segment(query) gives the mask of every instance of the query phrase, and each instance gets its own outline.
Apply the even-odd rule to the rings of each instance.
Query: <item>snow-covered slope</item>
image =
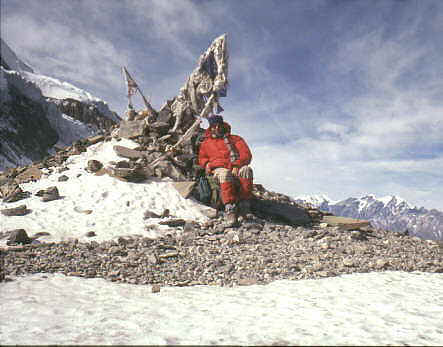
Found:
[[[20,60],[5,42],[1,39],[0,95],[0,171],[6,168],[26,165],[41,159],[53,151],[53,146],[64,147],[69,145],[78,140],[104,131],[121,119],[110,110],[107,104],[102,100],[93,96],[89,93],[76,87],[69,83],[36,73],[29,65]]]
[[[368,194],[359,198],[350,198],[340,201],[334,202],[327,198],[321,199],[317,197],[299,197],[295,199],[296,202],[304,204],[308,203],[318,208],[323,211],[329,212],[337,216],[341,216],[369,220],[374,227],[400,232],[408,232],[413,235],[426,239],[443,240],[443,212],[434,209],[428,210],[423,207],[419,208],[408,203],[406,200],[394,195],[389,195],[384,197],[378,198],[373,194]]]
[[[76,238],[82,241],[89,240],[85,233],[93,231],[97,235],[93,240],[100,241],[113,239],[121,236],[139,234],[149,237],[156,237],[158,233],[167,232],[169,228],[165,226],[158,226],[152,230],[146,227],[161,220],[153,218],[144,220],[144,213],[148,210],[160,215],[168,208],[171,216],[201,222],[208,219],[205,213],[208,208],[192,199],[184,199],[173,186],[173,181],[153,179],[142,184],[121,181],[108,175],[99,176],[86,170],[88,161],[94,159],[108,166],[109,162],[122,160],[114,151],[113,147],[118,144],[129,148],[134,148],[139,145],[132,141],[124,139],[120,141],[113,139],[106,142],[100,142],[89,147],[86,152],[71,156],[64,164],[64,169],[51,172],[44,168],[45,175],[38,181],[21,184],[22,189],[31,193],[30,197],[13,203],[9,203],[0,201],[0,210],[25,204],[33,212],[19,218],[2,218],[2,227],[6,230],[21,228],[32,234],[44,231],[50,234],[38,240],[45,241],[58,241],[65,240],[69,237]],[[41,200],[35,193],[52,186],[56,186],[62,198],[48,203]],[[58,181],[61,175],[68,177],[66,181]],[[7,241],[2,239],[3,244]]]

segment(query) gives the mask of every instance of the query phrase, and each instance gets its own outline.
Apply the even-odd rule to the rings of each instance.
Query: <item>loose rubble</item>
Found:
[[[264,284],[280,279],[311,279],[335,276],[348,273],[392,270],[443,273],[443,243],[421,239],[387,231],[362,228],[350,231],[339,227],[299,227],[271,222],[249,215],[239,228],[224,229],[221,219],[215,219],[203,225],[175,220],[171,225],[177,232],[166,233],[161,239],[151,239],[141,236],[121,237],[116,240],[101,242],[79,242],[75,240],[57,243],[39,244],[35,236],[30,238],[34,243],[14,246],[1,251],[2,270],[0,278],[7,279],[28,273],[63,273],[69,276],[98,277],[114,282],[122,282],[136,284],[155,284],[161,286],[186,286],[202,284],[226,286]],[[27,237],[20,231],[15,233],[26,241]]]

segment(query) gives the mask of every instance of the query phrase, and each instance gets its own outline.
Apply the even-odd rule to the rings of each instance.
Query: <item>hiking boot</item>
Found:
[[[225,207],[225,213],[224,220],[225,218],[224,225],[226,227],[231,227],[237,224],[238,222],[235,204],[226,204]]]

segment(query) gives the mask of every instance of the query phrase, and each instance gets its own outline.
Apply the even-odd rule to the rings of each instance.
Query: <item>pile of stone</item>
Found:
[[[200,57],[197,65],[178,95],[164,104],[158,112],[150,106],[145,112],[140,112],[134,117],[130,117],[120,122],[119,126],[112,133],[114,137],[131,139],[140,144],[134,151],[118,145],[115,149],[117,154],[129,160],[122,162],[114,163],[110,170],[113,175],[129,180],[140,180],[149,176],[164,177],[169,177],[175,181],[181,181],[195,177],[196,158],[200,139],[203,132],[199,125],[201,118],[206,116],[210,113],[220,109],[219,97],[226,96],[228,67],[228,54],[226,44],[226,35],[222,35],[214,41],[206,51]]]
[[[224,286],[264,284],[281,279],[312,279],[352,273],[393,270],[443,273],[443,243],[436,241],[424,240],[392,232],[362,227],[321,225],[312,228],[298,227],[267,221],[250,215],[239,228],[225,228],[218,218],[204,224],[175,220],[169,232],[165,232],[163,238],[151,239],[143,236],[121,237],[116,240],[101,242],[80,242],[74,240],[57,243],[25,244],[37,240],[39,235],[28,237],[23,230],[0,234],[0,238],[8,237],[21,245],[0,251],[1,272],[0,280],[13,280],[15,276],[31,273],[63,273],[69,276],[96,277],[115,282],[180,286],[186,286],[203,284]]]

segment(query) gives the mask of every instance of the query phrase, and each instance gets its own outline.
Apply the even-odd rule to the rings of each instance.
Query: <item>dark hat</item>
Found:
[[[216,124],[223,124],[223,117],[220,115],[211,115],[208,119],[209,125],[212,126]]]

